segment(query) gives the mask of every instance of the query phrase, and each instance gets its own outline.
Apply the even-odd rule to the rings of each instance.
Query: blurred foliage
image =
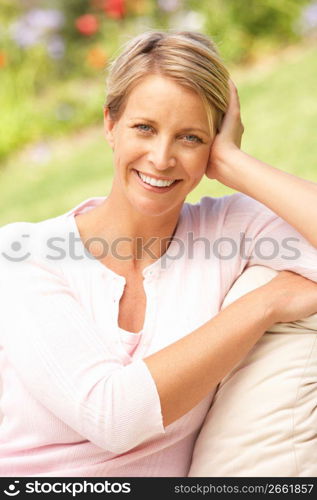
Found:
[[[249,61],[254,58],[265,49],[284,46],[299,39],[304,33],[304,27],[301,23],[301,14],[304,7],[310,3],[306,0],[224,0],[213,0],[209,2],[202,2],[193,0],[188,3],[193,8],[204,14],[204,31],[214,38],[220,48],[223,57],[228,61],[233,61],[239,63]]]
[[[233,72],[233,77],[238,87],[241,102],[242,118],[245,128],[242,144],[242,150],[278,168],[310,180],[317,182],[317,170],[316,166],[317,148],[315,133],[317,126],[317,101],[314,95],[317,67],[317,46],[309,46],[282,54],[274,61]],[[65,135],[57,140],[46,141],[32,145],[7,160],[5,169],[0,172],[0,225],[16,221],[38,221],[64,213],[85,199],[90,197],[107,195],[110,191],[113,177],[112,152],[104,139],[102,123],[98,125],[73,134]],[[231,194],[232,190],[217,182],[205,177],[188,197],[188,201],[194,203],[204,195],[219,196]]]
[[[39,141],[49,137],[62,135],[100,121],[104,97],[102,87],[107,63],[127,37],[149,29],[191,29],[205,32],[215,39],[226,62],[235,64],[252,60],[259,53],[297,40],[316,27],[314,5],[307,10],[308,0],[211,0],[207,1],[193,0],[1,0],[0,11],[0,101],[1,111],[0,132],[0,161],[27,143]]]

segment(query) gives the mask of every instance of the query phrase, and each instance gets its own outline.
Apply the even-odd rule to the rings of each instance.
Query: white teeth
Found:
[[[153,186],[164,187],[170,186],[173,182],[176,182],[173,180],[170,181],[166,180],[159,180],[146,176],[140,172],[137,173],[144,182]]]

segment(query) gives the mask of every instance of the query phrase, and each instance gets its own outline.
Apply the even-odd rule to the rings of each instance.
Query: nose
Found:
[[[176,165],[176,159],[174,154],[172,145],[170,143],[169,139],[161,137],[151,143],[151,147],[148,155],[148,159],[156,169],[162,171],[167,169]]]

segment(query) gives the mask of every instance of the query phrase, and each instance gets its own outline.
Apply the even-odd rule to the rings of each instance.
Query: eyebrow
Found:
[[[208,132],[205,130],[195,127],[186,127],[188,128],[183,128],[179,131],[183,132],[198,131],[208,136],[210,136],[209,132]],[[144,117],[131,117],[131,120],[139,120],[148,122],[154,125],[157,125],[157,122],[154,120]]]

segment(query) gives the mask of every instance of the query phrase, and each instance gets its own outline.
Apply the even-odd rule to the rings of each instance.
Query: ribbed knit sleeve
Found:
[[[199,221],[200,227],[200,234],[209,244],[211,259],[219,265],[220,272],[221,296],[223,300],[233,284],[246,268],[255,265],[262,265],[278,271],[287,270],[291,271],[317,282],[317,249],[313,246],[292,226],[263,204],[252,198],[242,193],[237,193],[220,198],[202,197],[199,206],[194,207],[196,211],[194,215]],[[199,219],[195,214],[199,211]]]
[[[159,397],[155,383],[145,363],[141,360],[133,361],[126,366],[109,344],[98,335],[93,321],[86,314],[56,263],[32,255],[21,261],[8,259],[7,249],[12,248],[12,242],[20,239],[22,229],[18,223],[0,228],[0,300],[1,306],[0,325],[0,340],[10,361],[27,390],[52,413],[81,435],[99,447],[116,454],[124,453],[144,442],[165,434]]]
[[[254,265],[263,265],[279,271],[286,270],[292,271],[317,282],[317,249],[313,246],[293,227],[263,204],[241,193],[238,193],[227,198],[224,227],[224,236],[234,239],[238,248],[236,261],[240,268],[239,273],[246,267]]]

